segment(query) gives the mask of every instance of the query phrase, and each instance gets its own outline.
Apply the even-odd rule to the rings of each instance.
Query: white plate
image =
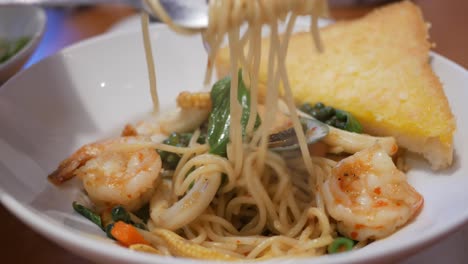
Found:
[[[126,122],[133,121],[150,111],[151,107],[141,36],[139,32],[117,32],[89,40],[73,46],[35,65],[13,78],[0,89],[0,179],[0,201],[20,219],[45,236],[77,254],[94,261],[120,263],[138,262],[147,263],[206,263],[201,261],[168,258],[133,252],[109,242],[97,227],[72,211],[71,203],[78,193],[73,183],[59,189],[48,183],[46,177],[62,159],[83,144],[112,135],[116,135]],[[458,228],[468,220],[468,208],[465,204],[468,199],[468,150],[462,136],[468,133],[468,106],[465,101],[468,96],[468,74],[466,70],[438,55],[434,55],[432,65],[444,84],[445,90],[457,119],[458,128],[455,138],[456,154],[455,163],[450,170],[434,174],[425,163],[417,163],[409,175],[410,182],[425,196],[425,207],[417,219],[390,237],[353,252],[321,257],[317,259],[298,259],[295,263],[321,263],[391,261],[404,257],[426,247]],[[206,59],[199,37],[179,36],[170,32],[164,27],[152,27],[162,107],[169,107],[180,90],[197,90],[201,88]],[[289,262],[292,260],[271,260],[270,263]]]

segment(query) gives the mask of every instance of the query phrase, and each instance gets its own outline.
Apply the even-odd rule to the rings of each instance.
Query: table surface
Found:
[[[107,32],[117,23],[135,14],[133,9],[117,5],[97,6],[74,9],[47,9],[48,23],[44,37],[36,52],[28,62],[28,66],[59,51],[65,47],[82,40]],[[431,22],[431,40],[436,44],[435,51],[456,62],[468,69],[468,53],[466,49],[468,45],[468,19],[466,15],[468,10],[468,0],[416,0],[415,2],[421,7],[426,20]],[[15,263],[40,263],[53,261],[59,263],[88,263],[87,261],[66,251],[52,242],[42,237],[19,221],[0,204],[0,221],[2,228],[2,239],[0,239],[0,246],[4,260],[15,260]],[[331,14],[333,19],[349,19],[361,16],[371,10],[376,6],[351,6],[347,7],[332,7]],[[468,228],[464,226],[463,230],[447,238],[446,241],[456,239],[468,232]],[[435,248],[444,246],[435,244]],[[459,257],[459,263],[463,263]]]

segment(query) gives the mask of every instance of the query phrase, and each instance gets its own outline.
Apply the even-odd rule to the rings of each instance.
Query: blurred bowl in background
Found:
[[[395,0],[328,0],[330,7],[346,7],[350,6],[367,5],[373,5],[384,4],[390,2],[395,2]]]
[[[0,8],[0,38],[1,39],[0,48],[3,52],[0,50],[0,60],[6,48],[10,44],[10,49],[19,49],[6,60],[0,63],[0,85],[12,76],[16,74],[27,61],[33,53],[41,39],[45,30],[47,18],[45,11],[42,8],[33,6],[6,6]]]

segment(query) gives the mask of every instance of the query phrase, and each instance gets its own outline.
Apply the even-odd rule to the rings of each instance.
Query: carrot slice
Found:
[[[119,242],[127,247],[134,244],[143,244],[150,245],[150,243],[144,239],[144,238],[138,231],[135,227],[122,221],[117,221],[114,225],[111,231],[112,236]]]

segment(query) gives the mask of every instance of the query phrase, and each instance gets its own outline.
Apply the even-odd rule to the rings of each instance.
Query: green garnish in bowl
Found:
[[[32,37],[24,36],[16,39],[10,40],[0,37],[0,64],[4,63],[12,57],[28,44]]]

